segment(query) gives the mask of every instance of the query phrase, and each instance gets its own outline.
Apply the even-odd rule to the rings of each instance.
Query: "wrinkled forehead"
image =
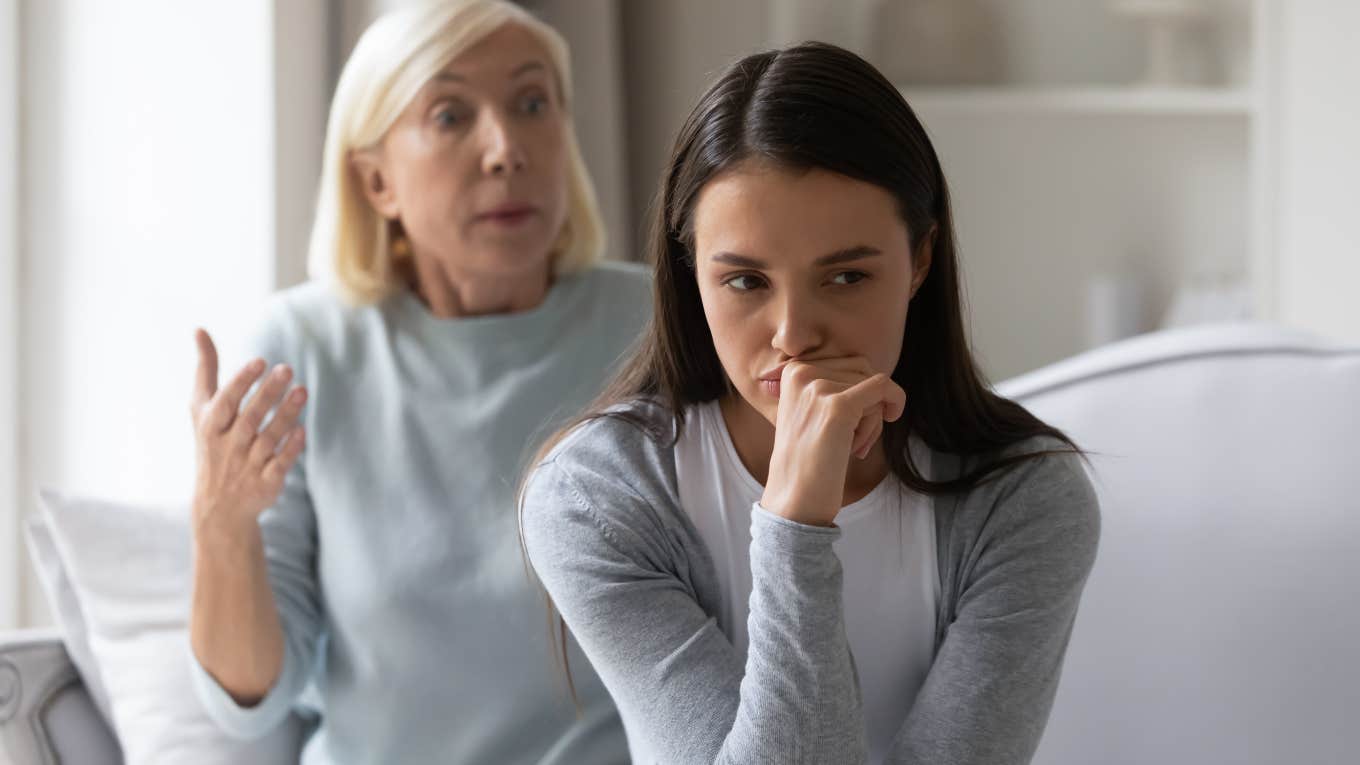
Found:
[[[526,27],[514,22],[507,22],[456,56],[430,78],[424,87],[459,86],[472,89],[498,90],[528,81],[549,81],[557,85],[560,93],[561,77],[547,48],[539,37]]]

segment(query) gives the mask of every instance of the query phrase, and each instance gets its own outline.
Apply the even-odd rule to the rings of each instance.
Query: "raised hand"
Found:
[[[197,468],[193,504],[195,534],[225,532],[232,536],[255,526],[258,515],[278,499],[285,477],[305,446],[305,432],[297,420],[308,394],[301,385],[288,389],[293,370],[282,364],[274,367],[248,401],[243,402],[252,385],[265,374],[266,362],[259,358],[247,364],[219,390],[217,351],[207,331],[196,330],[199,361],[190,407],[196,436]],[[266,423],[266,416],[277,406],[274,416]]]

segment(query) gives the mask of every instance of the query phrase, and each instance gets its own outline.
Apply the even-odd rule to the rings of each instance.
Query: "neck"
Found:
[[[434,258],[422,257],[417,254],[407,275],[407,281],[421,301],[435,318],[454,318],[514,313],[530,310],[543,303],[551,283],[551,268],[546,259],[542,267],[511,276],[491,276],[463,273]]]
[[[719,407],[739,458],[748,471],[763,487],[767,481],[775,437],[775,428],[770,422],[736,393],[730,393],[720,399]],[[846,476],[843,492],[842,507],[865,497],[887,476],[890,469],[881,436],[864,460],[848,457]]]

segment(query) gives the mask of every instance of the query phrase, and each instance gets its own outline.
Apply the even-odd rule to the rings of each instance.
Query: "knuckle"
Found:
[[[253,434],[259,430],[262,418],[261,414],[257,411],[253,409],[248,409],[243,411],[239,419],[243,431]]]
[[[851,414],[848,400],[843,397],[834,397],[829,399],[827,409],[832,416],[837,419],[848,419]]]

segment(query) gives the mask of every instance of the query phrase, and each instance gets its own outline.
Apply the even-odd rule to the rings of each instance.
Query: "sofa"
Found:
[[[1200,765],[1356,762],[1360,755],[1360,459],[1360,350],[1267,324],[1236,323],[1157,332],[1103,347],[997,385],[999,391],[1068,433],[1087,450],[1103,513],[1102,545],[1077,618],[1054,707],[1034,763],[1057,765],[1184,762]],[[115,737],[67,654],[62,636],[50,631],[0,634],[0,752],[16,763],[120,763]]]

